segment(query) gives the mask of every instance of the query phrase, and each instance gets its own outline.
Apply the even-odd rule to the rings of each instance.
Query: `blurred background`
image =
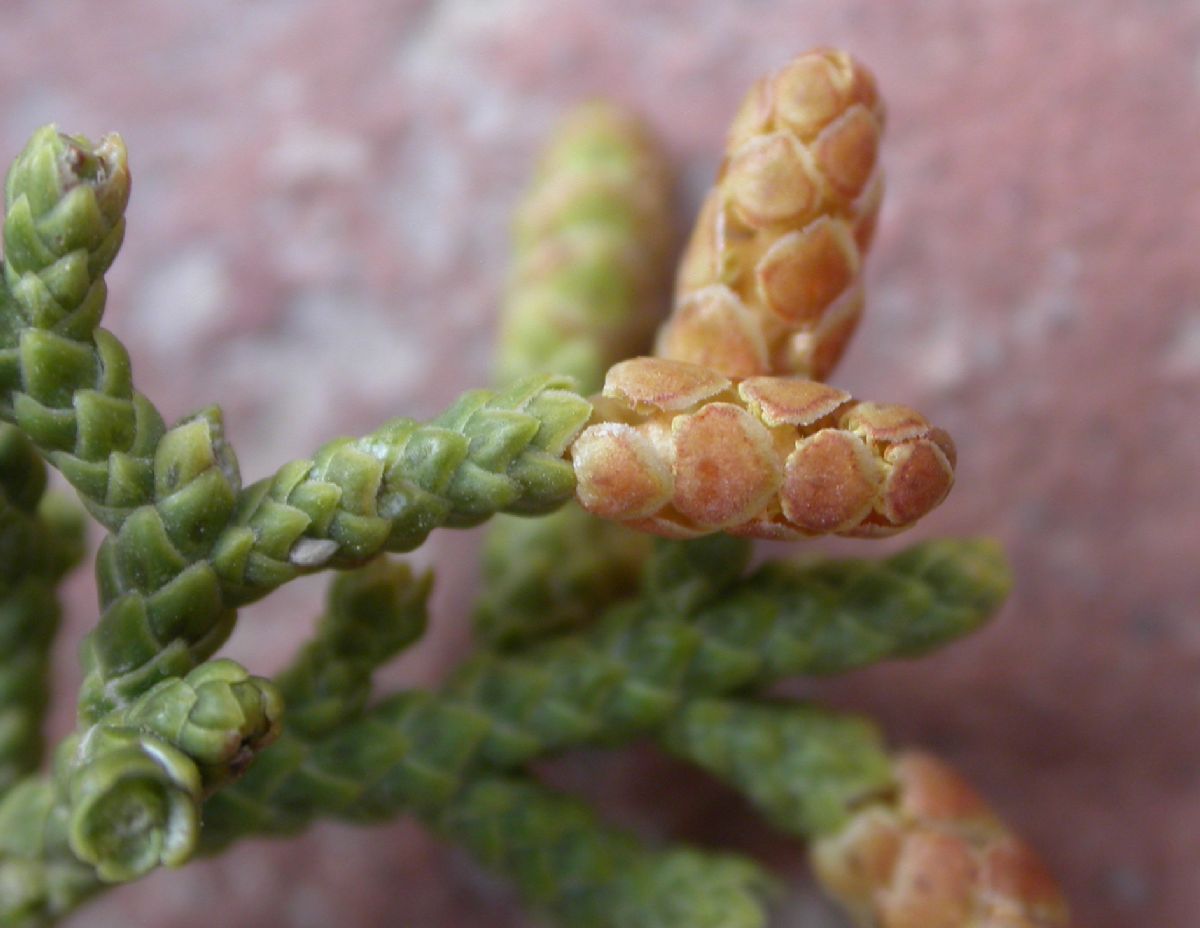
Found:
[[[905,3],[805,0],[250,0],[171,5],[143,0],[5,0],[0,38],[0,151],[6,164],[34,128],[52,120],[70,132],[125,134],[135,177],[126,247],[111,276],[109,326],[130,346],[140,386],[170,419],[220,400],[248,481],[336,435],[367,430],[392,415],[430,416],[463,389],[487,383],[494,315],[506,265],[509,217],[543,135],[571,102],[602,93],[634,105],[652,121],[679,167],[681,231],[714,173],[726,124],[751,80],[813,45],[842,45],[875,69],[890,110],[884,158],[890,188],[869,270],[869,315],[835,382],[865,396],[915,405],[954,434],[961,456],[957,491],[914,535],[995,534],[1004,540],[1018,577],[1014,598],[988,630],[934,657],[796,689],[877,717],[895,744],[924,744],[954,761],[1036,845],[1065,884],[1082,926],[1193,926],[1200,901],[1200,425],[1200,8],[1194,0],[924,0]],[[245,843],[223,858],[116,890],[74,919],[72,926],[326,925],[517,928],[531,923],[505,888],[408,822],[369,830],[324,824],[294,843]],[[799,845],[772,835],[728,792],[647,750],[573,757],[547,770],[554,782],[600,799],[616,821],[762,854],[789,881],[779,925],[827,928],[841,924],[811,893]],[[439,567],[434,633],[387,677],[391,686],[434,681],[466,644],[478,533],[439,533],[413,560]],[[322,584],[305,581],[248,610],[229,652],[260,673],[278,668],[311,626]],[[61,650],[56,732],[71,726],[78,640],[96,613],[87,570],[71,584],[72,621]],[[895,546],[861,543],[808,547],[871,555]]]

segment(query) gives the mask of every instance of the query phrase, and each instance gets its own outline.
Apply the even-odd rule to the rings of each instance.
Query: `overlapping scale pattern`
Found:
[[[864,805],[843,829],[815,844],[812,860],[822,884],[867,928],[1069,928],[1070,918],[1062,892],[1033,851],[992,810],[954,770],[930,755],[914,753],[900,756],[894,763],[897,788],[891,797]]]
[[[904,405],[856,402],[845,392],[817,382],[781,377],[754,377],[734,382],[707,368],[685,362],[638,357],[610,369],[602,398],[596,402],[593,420],[571,447],[579,501],[593,514],[667,537],[688,538],[719,531],[764,538],[788,539],[825,534],[870,537],[888,535],[910,526],[942,501],[953,484],[955,448],[947,434]]]
[[[883,192],[882,175],[876,164],[885,111],[870,72],[844,52],[825,49],[801,55],[777,73],[757,81],[744,100],[728,133],[725,157],[717,181],[704,202],[679,269],[674,311],[659,334],[658,355],[696,363],[735,378],[784,373],[824,381],[838,361],[863,312],[862,264],[872,238]]]

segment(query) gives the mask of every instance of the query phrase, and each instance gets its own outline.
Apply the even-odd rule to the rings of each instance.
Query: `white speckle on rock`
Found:
[[[288,898],[286,906],[286,924],[294,928],[326,928],[326,926],[339,924],[340,913],[327,894],[312,884],[302,884],[293,888]]]
[[[467,204],[468,176],[461,147],[450,144],[440,147],[429,145],[429,138],[440,130],[435,126],[420,126],[420,133],[405,140],[396,147],[396,156],[390,173],[395,179],[380,195],[379,204],[385,211],[382,219],[398,248],[418,261],[427,274],[447,273],[454,265],[461,245],[465,223],[472,218],[474,204]]]
[[[529,9],[535,5],[523,0],[510,0],[506,3],[495,3],[490,0],[443,0],[430,6],[429,14],[420,24],[419,28],[405,34],[397,50],[394,64],[396,72],[418,86],[427,81],[442,87],[449,81],[476,85],[494,75],[481,61],[468,54],[479,41],[533,20]],[[446,61],[454,61],[458,66],[452,69],[445,68]]]
[[[918,344],[915,354],[921,378],[928,387],[937,390],[949,389],[962,383],[968,376],[970,369],[967,333],[959,316],[941,316],[929,336]]]
[[[971,356],[971,368],[977,371],[994,371],[1002,365],[1006,356],[1005,347],[998,335],[991,326],[979,325],[972,327],[970,352]]]
[[[1161,358],[1161,371],[1164,376],[1173,379],[1185,379],[1200,376],[1200,312],[1193,312],[1182,320],[1166,346]]]
[[[202,338],[217,329],[226,319],[231,306],[229,277],[219,254],[209,248],[199,247],[166,257],[146,278],[135,296],[133,314],[140,335],[154,352],[165,355],[178,356],[194,351]]]
[[[277,69],[265,74],[258,84],[256,95],[259,103],[266,109],[279,112],[294,112],[303,108],[305,98],[304,80],[301,74],[293,71]]]
[[[263,164],[265,176],[272,182],[282,187],[306,184],[346,181],[366,171],[369,159],[369,151],[365,140],[349,133],[311,124],[299,124],[286,129],[280,138],[265,154]]]
[[[1134,867],[1126,866],[1120,866],[1109,871],[1107,875],[1108,888],[1113,897],[1126,906],[1136,906],[1144,904],[1150,893],[1150,885],[1144,874]]]
[[[252,430],[238,439],[239,456],[246,474],[259,472],[258,468],[274,468],[288,448],[304,448],[360,427],[360,423],[346,423],[346,409],[360,409],[363,403],[402,409],[406,397],[430,377],[435,358],[407,335],[417,324],[381,310],[363,291],[348,287],[345,291],[317,290],[297,294],[279,328],[235,341],[211,361],[215,390],[219,395],[255,397]]]
[[[245,848],[239,848],[237,852],[223,858],[220,865],[221,888],[235,899],[252,899],[264,892],[264,887],[277,886],[280,880],[279,873],[260,855],[247,852]],[[215,889],[210,884],[209,889]]]
[[[1053,252],[1044,266],[1041,278],[1028,298],[1014,310],[1012,328],[1014,339],[1018,344],[1045,350],[1053,350],[1053,336],[1071,326],[1080,315],[1077,285],[1080,272],[1080,260],[1076,253],[1064,249]]]

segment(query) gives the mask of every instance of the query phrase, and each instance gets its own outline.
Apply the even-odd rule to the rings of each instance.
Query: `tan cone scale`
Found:
[[[820,881],[865,928],[1069,928],[1071,923],[1061,891],[1031,849],[1011,832],[965,781],[939,760],[920,753],[900,756],[894,764],[899,788],[892,802],[865,805],[843,830],[814,844],[813,863]]]
[[[821,383],[839,359],[862,314],[861,259],[870,242],[883,191],[876,163],[884,111],[871,74],[842,51],[818,50],[802,55],[752,87],[731,127],[720,177],[704,204],[678,275],[675,309],[659,333],[656,358],[636,358],[611,368],[590,424],[570,448],[581,505],[593,514],[666,537],[691,538],[717,531],[785,541],[824,533],[868,538],[888,535],[909,527],[943,501],[954,481],[955,447],[947,434],[904,405],[855,402],[849,394]]]
[[[729,377],[743,378],[767,374],[791,374],[823,381],[838,362],[863,310],[862,261],[871,241],[884,187],[876,162],[885,112],[871,73],[842,51],[823,49],[801,55],[782,70],[757,82],[744,100],[730,130],[719,178],[703,205],[678,273],[674,312],[660,333],[657,355],[707,366]]]
[[[577,499],[593,514],[667,537],[690,538],[720,530],[760,538],[789,539],[822,534],[877,536],[892,534],[912,524],[942,501],[952,485],[955,451],[948,435],[905,406],[856,402],[846,392],[823,384],[791,378],[757,377],[735,382],[699,365],[656,358],[636,358],[610,368],[591,423],[569,448],[577,481]]]

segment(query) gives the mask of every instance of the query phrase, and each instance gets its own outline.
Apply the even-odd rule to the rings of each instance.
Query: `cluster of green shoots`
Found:
[[[678,844],[655,845],[608,823],[585,802],[542,786],[529,765],[574,748],[648,738],[739,790],[774,825],[813,844],[818,877],[864,925],[984,925],[984,921],[902,921],[921,906],[944,913],[957,897],[1012,917],[1004,926],[1065,925],[1057,895],[988,882],[999,848],[1024,854],[985,806],[929,800],[969,790],[931,760],[891,754],[871,722],[760,694],[784,677],[841,673],[879,661],[920,656],[980,627],[1006,596],[1008,573],[996,545],[978,540],[921,543],[885,560],[770,560],[751,570],[749,541],[718,532],[690,540],[656,540],[578,507],[572,444],[599,416],[593,395],[610,366],[648,348],[671,263],[670,177],[661,155],[629,114],[603,104],[578,111],[554,139],[518,217],[515,266],[503,314],[496,389],[468,392],[430,423],[397,418],[364,437],[338,439],[246,486],[216,405],[169,425],[134,385],[128,353],[102,323],[108,270],[122,243],[131,177],[119,137],[94,143],[47,128],[36,133],[7,174],[0,321],[0,926],[48,925],[103,890],[252,837],[295,834],[321,817],[368,823],[409,814],[512,881],[530,908],[562,926],[636,928],[755,928],[766,924],[777,883],[752,860]],[[475,616],[476,646],[438,688],[376,694],[372,673],[422,637],[432,581],[389,555],[415,550],[433,530],[474,527],[496,516],[486,541],[483,589]],[[57,470],[104,533],[96,559],[99,618],[86,641],[76,729],[44,757],[42,729],[61,578],[83,558],[80,508],[46,489],[47,467]],[[272,681],[218,655],[243,606],[304,574],[336,572],[313,637]],[[919,844],[931,833],[954,836],[972,865],[950,889],[924,886]],[[1008,870],[1028,875],[1023,857]]]

